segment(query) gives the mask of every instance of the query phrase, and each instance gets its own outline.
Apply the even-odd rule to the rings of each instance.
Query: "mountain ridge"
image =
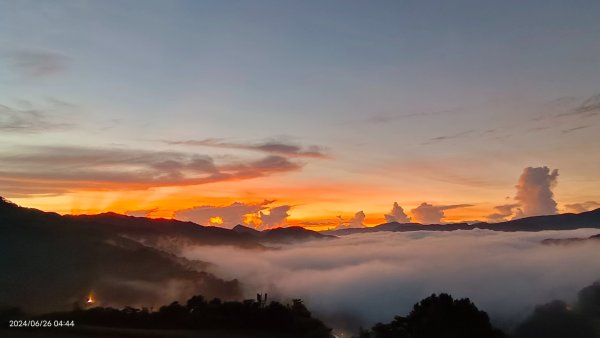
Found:
[[[323,233],[334,235],[346,235],[358,233],[379,232],[383,231],[398,232],[421,231],[443,231],[466,230],[481,229],[510,232],[521,231],[565,230],[572,230],[582,228],[600,228],[600,208],[594,210],[583,212],[578,214],[570,213],[551,215],[534,216],[501,222],[495,223],[480,222],[474,223],[430,224],[426,225],[418,223],[401,223],[393,222],[380,224],[373,227],[359,228],[350,228],[330,230],[324,231]]]

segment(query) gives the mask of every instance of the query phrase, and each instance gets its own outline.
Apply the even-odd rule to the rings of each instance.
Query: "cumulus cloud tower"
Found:
[[[517,191],[515,199],[520,203],[523,217],[542,215],[549,215],[557,213],[557,207],[552,190],[557,183],[558,171],[557,169],[551,171],[547,166],[542,167],[529,167],[525,168],[518,181],[516,187]]]

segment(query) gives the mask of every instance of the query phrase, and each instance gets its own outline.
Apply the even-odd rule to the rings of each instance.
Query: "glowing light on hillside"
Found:
[[[87,298],[86,300],[86,304],[89,305],[91,305],[95,303],[96,301],[92,293],[90,293]]]

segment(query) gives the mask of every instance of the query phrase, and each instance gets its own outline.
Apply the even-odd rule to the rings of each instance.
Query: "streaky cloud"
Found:
[[[36,194],[55,193],[85,189],[111,189],[115,190],[140,189],[163,186],[180,186],[199,185],[217,182],[244,180],[300,170],[303,165],[281,156],[272,155],[253,160],[237,160],[219,164],[211,156],[189,153],[117,148],[93,148],[69,146],[16,147],[13,152],[0,152],[0,182],[8,182],[14,189],[2,192],[8,197],[26,193]]]
[[[206,138],[208,139],[179,141],[162,141],[165,143],[173,145],[183,145],[209,147],[227,149],[233,149],[257,151],[284,156],[293,157],[318,158],[328,158],[321,147],[315,146],[304,147],[279,141],[270,141],[255,143],[245,143],[227,142],[226,140],[219,138]]]
[[[40,78],[55,75],[65,71],[67,68],[67,57],[59,53],[54,52],[29,49],[20,49],[11,52],[6,55],[14,72],[23,77],[30,78]]]
[[[594,117],[600,115],[600,93],[591,96],[586,99],[570,111],[562,113],[556,115],[556,117],[564,117],[575,116],[583,118],[589,118]]]
[[[0,131],[13,134],[30,134],[66,130],[72,128],[75,124],[68,122],[57,122],[55,116],[50,112],[61,108],[65,105],[59,101],[53,101],[51,105],[46,107],[34,107],[31,103],[25,102],[27,107],[17,107],[0,104]]]

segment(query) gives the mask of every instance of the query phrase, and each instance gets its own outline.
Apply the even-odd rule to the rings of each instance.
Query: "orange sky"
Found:
[[[517,12],[511,2],[469,5],[391,2],[377,7],[363,1],[342,7],[306,2],[287,4],[168,1],[145,3],[143,11],[124,12],[118,2],[102,1],[89,2],[57,1],[45,7],[18,0],[0,6],[0,195],[24,206],[63,213],[97,213],[106,211],[193,220],[207,225],[220,218],[224,227],[250,219],[267,227],[294,224],[323,228],[340,224],[371,225],[382,223],[396,201],[410,218],[449,222],[508,219],[529,214],[585,210],[600,206],[600,78],[598,33],[600,23],[590,9],[579,10],[566,2],[549,6],[519,3]],[[549,169],[521,189],[526,196],[516,201],[518,181],[528,167]]]

